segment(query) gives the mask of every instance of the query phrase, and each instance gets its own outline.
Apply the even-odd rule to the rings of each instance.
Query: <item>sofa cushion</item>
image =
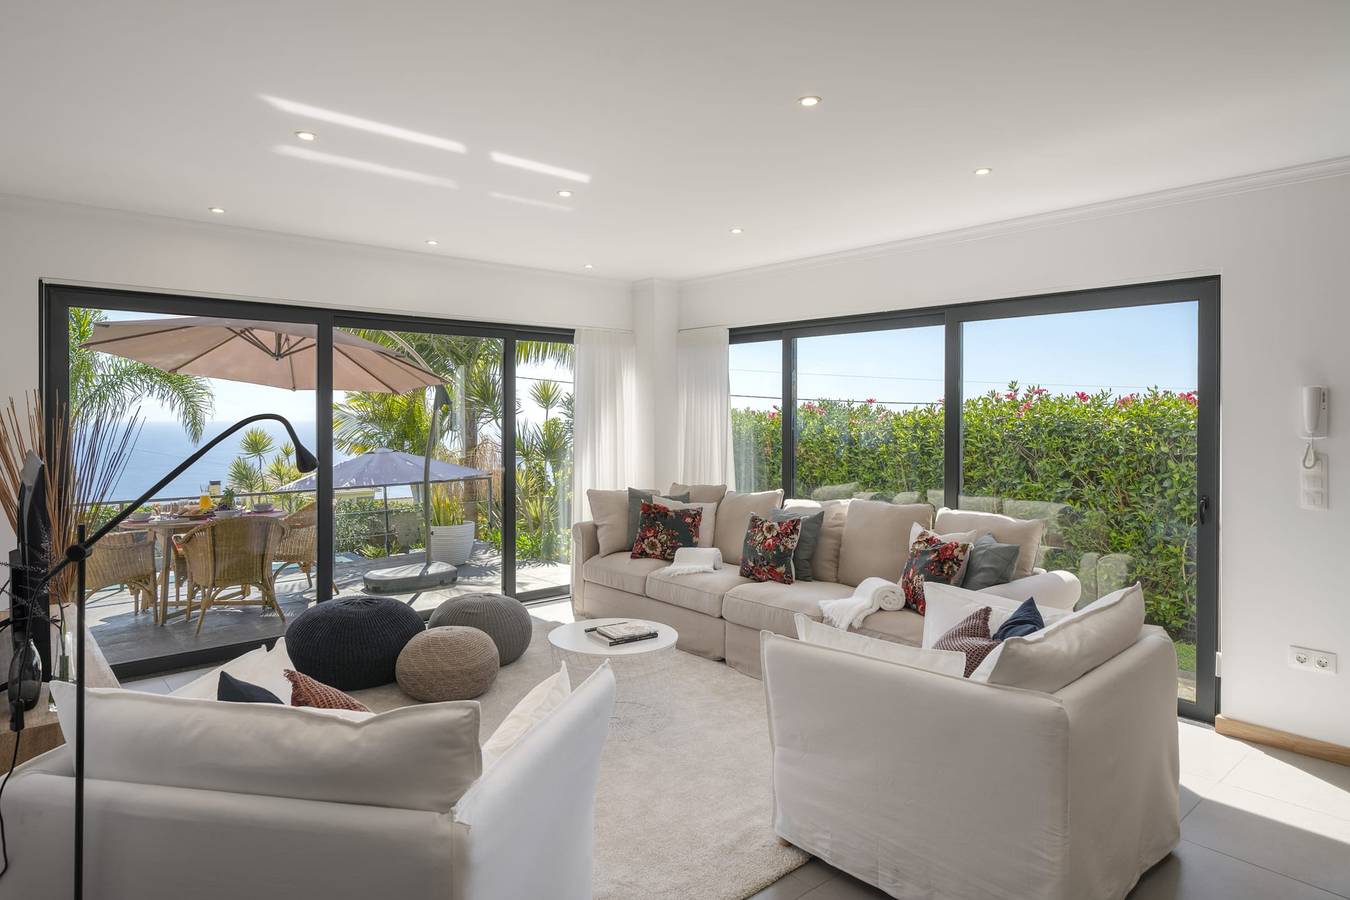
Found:
[[[1029,635],[1006,638],[972,675],[972,679],[1049,693],[1054,693],[1131,646],[1138,638],[1144,623],[1144,600],[1141,585],[1137,584],[1100,598],[1078,612],[1072,613]]]
[[[791,517],[783,521],[777,521],[751,513],[743,545],[740,574],[755,581],[772,581],[790,585],[796,580],[793,559],[804,521],[799,517]]]
[[[628,492],[624,490],[601,490],[591,489],[586,492],[592,520],[596,523],[600,555],[608,555],[625,549],[631,550],[632,541],[627,538],[628,506]]]
[[[944,633],[975,610],[984,606],[991,606],[990,629],[994,632],[1011,616],[1023,600],[1031,598],[1030,593],[1018,600],[988,591],[971,591],[965,588],[937,583],[925,585],[927,607],[922,622],[922,646],[929,647]],[[1037,603],[1037,609],[1047,626],[1071,614],[1070,610],[1060,609]]]
[[[841,630],[833,626],[815,622],[799,614],[794,617],[798,639],[804,642],[852,653],[859,655],[957,677],[963,676],[967,658],[960,652],[921,648]]]
[[[715,523],[714,543],[722,552],[724,562],[729,565],[739,565],[750,516],[753,512],[765,518],[782,505],[783,494],[782,489],[755,493],[743,493],[728,491],[719,505]]]
[[[932,510],[927,504],[900,505],[876,501],[855,500],[849,503],[840,552],[838,578],[841,584],[856,586],[866,577],[879,577],[897,583],[909,554],[909,537],[915,522],[927,528],[931,524]]]
[[[877,611],[866,617],[862,625],[855,629],[857,633],[876,638],[914,646],[922,646],[925,617],[909,609],[892,611],[886,610]]]
[[[637,534],[640,522],[642,504],[652,502],[655,497],[659,495],[659,491],[635,488],[629,487],[627,491],[628,499],[628,514],[626,540],[626,545],[631,549],[637,538]],[[689,497],[685,494],[677,494],[667,498],[678,503],[688,503]]]
[[[645,596],[647,576],[652,573],[670,565],[669,561],[653,559],[634,559],[626,550],[603,556],[594,557],[586,561],[582,569],[583,580],[641,596]]]
[[[671,509],[696,509],[701,511],[696,547],[712,548],[715,532],[716,512],[718,503],[709,501],[703,502],[692,500],[688,502],[679,502],[663,496],[655,496],[652,502]]]
[[[688,494],[689,502],[700,503],[710,503],[717,504],[721,502],[727,492],[727,484],[712,485],[706,484],[688,484],[672,483],[667,496]]]
[[[772,512],[771,519],[776,522],[792,519],[801,519],[801,526],[798,542],[793,554],[794,580],[814,580],[812,562],[819,539],[824,516],[824,510],[783,508]]]
[[[989,533],[997,542],[1018,545],[1019,550],[1017,563],[1013,573],[1013,578],[1023,578],[1032,574],[1036,561],[1045,524],[1042,520],[1023,520],[1000,514],[965,510],[953,510],[945,507],[937,513],[936,529],[941,532],[974,531],[977,538]]]
[[[736,587],[727,592],[723,600],[722,616],[726,621],[758,630],[771,630],[779,634],[795,636],[796,630],[793,614],[801,613],[818,622],[823,617],[818,603],[822,600],[839,599],[853,595],[853,587],[830,582],[812,581],[785,585],[774,582],[753,582]]]
[[[992,653],[999,643],[991,637],[989,625],[991,607],[978,608],[937,640],[932,648],[938,650],[959,651],[965,654],[965,663],[964,676],[969,678],[978,666]]]
[[[1020,554],[1020,547],[1015,544],[1000,543],[990,534],[984,534],[974,541],[960,585],[972,590],[981,590],[987,587],[1008,583],[1012,580]]]
[[[819,502],[807,500],[791,500],[785,503],[785,508],[800,509],[810,508],[823,510],[824,515],[811,562],[812,579],[839,583],[839,559],[850,500],[840,500]]]
[[[714,617],[722,617],[723,597],[728,591],[738,586],[751,583],[749,579],[741,576],[735,567],[725,566],[712,572],[672,576],[663,571],[656,571],[646,581],[646,597]]]
[[[697,546],[702,517],[702,507],[690,504],[680,504],[673,508],[655,502],[643,501],[640,505],[640,521],[630,553],[633,558],[673,560],[677,549]]]

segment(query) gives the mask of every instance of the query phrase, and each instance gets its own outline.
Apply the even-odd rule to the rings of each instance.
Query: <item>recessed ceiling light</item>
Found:
[[[730,234],[735,235],[739,235],[743,233],[743,229],[740,227],[733,227],[729,229]]]
[[[573,192],[569,190],[563,189],[556,192],[558,197],[565,198],[569,198],[573,196]]]
[[[986,176],[992,173],[992,169],[988,167],[981,167],[974,170],[974,174],[977,176]]]
[[[224,214],[226,209],[219,207],[212,206],[214,207],[209,207],[209,212],[216,214]]]
[[[817,106],[822,102],[820,96],[810,95],[799,97],[797,101],[800,106],[809,108]]]
[[[438,241],[433,239],[429,239],[424,242],[430,246],[438,246]]]
[[[316,135],[312,132],[300,130],[295,132],[295,136],[302,141],[311,142],[316,140]]]
[[[589,264],[584,264],[583,268],[588,270],[593,269],[593,265],[588,263]]]

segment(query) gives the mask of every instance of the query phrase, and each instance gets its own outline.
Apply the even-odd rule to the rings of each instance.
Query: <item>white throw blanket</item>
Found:
[[[711,573],[723,565],[721,550],[717,548],[684,547],[676,550],[672,565],[665,569],[664,573],[671,576],[675,576],[699,573]]]
[[[819,601],[819,605],[826,623],[844,630],[860,627],[866,617],[880,609],[901,609],[904,605],[904,594],[899,585],[879,577],[868,577],[861,582],[850,597]]]

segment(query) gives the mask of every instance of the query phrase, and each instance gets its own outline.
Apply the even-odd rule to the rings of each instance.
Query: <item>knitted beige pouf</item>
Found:
[[[459,626],[446,626],[429,629],[413,637],[398,656],[396,667],[397,682],[403,691],[419,701],[432,702],[469,699],[477,697],[486,691],[496,679],[499,667],[499,657],[495,642],[485,633],[475,628]]]

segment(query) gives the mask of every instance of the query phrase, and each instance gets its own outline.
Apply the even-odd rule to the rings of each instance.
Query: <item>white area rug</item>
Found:
[[[594,877],[595,900],[690,900],[742,900],[803,864],[809,857],[797,848],[778,845],[771,827],[770,755],[763,685],[721,664],[677,651],[670,667],[661,675],[657,694],[645,690],[640,697],[650,708],[625,701],[624,682],[619,683],[620,709],[604,751],[597,804],[597,840]],[[485,739],[529,689],[556,670],[546,633],[558,624],[535,619],[532,645],[520,660],[502,669],[492,689],[480,699]],[[382,710],[413,703],[393,685],[356,693],[371,709]],[[522,847],[522,864],[528,864],[529,848]]]

